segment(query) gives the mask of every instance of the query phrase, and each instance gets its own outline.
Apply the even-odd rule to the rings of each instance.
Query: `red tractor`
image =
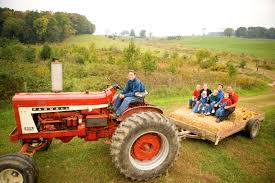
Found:
[[[111,115],[113,112],[111,108],[114,101],[116,91],[122,87],[115,81],[113,85],[101,92],[77,92],[45,93],[18,93],[13,98],[13,106],[16,123],[16,127],[10,135],[12,141],[21,141],[22,147],[19,153],[8,154],[0,157],[0,183],[13,182],[32,183],[38,181],[38,169],[32,157],[35,152],[47,149],[50,145],[53,138],[59,139],[63,142],[67,143],[75,136],[82,138],[86,141],[95,141],[101,138],[111,138],[111,154],[113,162],[122,174],[133,180],[147,180],[159,176],[167,170],[172,164],[179,152],[180,141],[176,127],[168,118],[164,116],[162,110],[155,107],[144,102],[134,103],[117,119],[112,119]]]

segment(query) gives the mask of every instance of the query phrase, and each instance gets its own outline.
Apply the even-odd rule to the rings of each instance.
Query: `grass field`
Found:
[[[180,40],[172,40],[154,39],[147,41],[140,39],[136,39],[136,43],[143,49],[150,49],[154,51],[162,51],[166,50],[170,48],[171,50],[175,49],[180,48],[185,51],[189,49],[196,48],[204,48],[209,49],[215,51],[221,51],[239,54],[245,54],[261,58],[270,59],[275,59],[275,40],[265,39],[248,39],[238,38],[230,37],[232,38],[222,37],[216,37],[199,36],[195,37],[185,37]],[[110,39],[103,36],[85,35],[79,35],[81,36],[73,37],[65,41],[65,44],[75,44],[84,46],[88,46],[91,42],[95,43],[98,48],[102,48],[115,47],[122,49],[128,46],[129,39]]]
[[[246,54],[257,57],[262,58],[264,58],[275,59],[275,40],[261,39],[248,39],[238,38],[216,37],[212,37],[203,36],[199,37],[185,37],[181,40],[172,41],[174,44],[178,44],[183,46],[185,47],[200,48],[204,48],[216,51],[222,51],[240,54]],[[171,41],[166,41],[166,42],[170,42],[171,44]]]
[[[261,127],[259,136],[253,140],[246,137],[244,133],[238,133],[224,140],[217,146],[207,141],[186,139],[182,141],[181,153],[175,164],[168,173],[156,179],[149,181],[149,183],[202,182],[275,182],[275,100],[275,91],[273,87],[262,86],[257,88],[243,89],[238,90],[241,104],[256,110],[260,110],[266,113],[266,118]],[[88,182],[97,183],[125,183],[130,181],[120,174],[111,161],[109,146],[103,143],[104,139],[94,142],[87,142],[75,137],[70,143],[64,143],[55,139],[47,152],[38,152],[34,157],[40,169],[40,183],[84,183]],[[197,37],[187,37],[182,40],[135,40],[136,44],[143,50],[151,49],[156,55],[161,56],[166,50],[186,54],[194,54],[194,48],[207,48],[216,51],[222,51],[239,54],[243,53],[257,57],[275,59],[275,41],[267,40],[248,40],[233,38]],[[149,102],[158,106],[165,111],[166,115],[186,103],[193,88],[188,88],[198,81],[190,70],[192,65],[185,64],[176,76],[161,70],[150,76],[142,75],[147,83],[153,84],[150,89],[154,89],[154,84],[160,80],[164,83],[169,79],[178,77],[178,80],[171,80],[171,86],[165,86],[166,90],[160,90],[154,93],[150,93],[147,98]],[[67,63],[68,73],[75,72],[77,76],[85,71],[86,75],[80,76],[79,80],[71,79],[77,81],[72,83],[80,87],[79,81],[84,81],[90,77],[83,85],[102,85],[104,73],[110,73],[114,76],[118,75],[120,80],[125,79],[123,73],[115,72],[111,69],[120,69],[120,66],[100,63],[83,65],[78,65],[72,61]],[[12,152],[17,152],[20,148],[20,144],[9,142],[8,136],[15,124],[11,103],[0,101],[0,155]],[[68,39],[62,43],[53,43],[52,46],[61,47],[74,44],[89,47],[93,42],[97,49],[103,51],[107,48],[113,47],[122,50],[128,46],[129,40],[115,39],[115,40],[101,36],[83,35]],[[250,64],[246,72],[256,74],[255,78],[267,77],[266,82],[274,82],[275,74],[274,70],[267,70],[261,69],[259,73],[253,73],[255,65]],[[34,68],[40,72],[36,75],[46,77],[49,72],[43,62],[38,63],[28,63],[30,67],[19,67],[19,69]],[[198,74],[211,77],[216,76],[213,71],[209,75],[209,70],[194,71]],[[173,87],[173,81],[181,84],[184,88],[179,92],[177,87]],[[211,87],[215,87],[218,79],[209,83]],[[20,63],[21,65],[27,66],[27,63]],[[11,65],[7,70],[15,66]],[[107,66],[113,66],[110,70]]]
[[[274,134],[275,128],[275,104],[261,109],[266,112],[266,119],[262,125],[260,134],[256,139],[252,140],[246,137],[243,133],[239,133],[222,141],[217,147],[210,142],[199,140],[185,140],[181,142],[182,147],[180,156],[174,165],[167,174],[156,179],[149,181],[150,183],[181,182],[180,180],[185,180],[183,182],[275,182],[275,138]],[[81,182],[91,182],[100,183],[104,182],[121,183],[130,181],[123,177],[114,166],[111,161],[109,146],[104,144],[102,140],[95,142],[86,142],[78,138],[74,138],[70,143],[65,144],[58,140],[55,140],[47,152],[39,152],[34,157],[38,164],[40,169],[40,183],[48,182],[53,183],[63,182],[68,183]],[[14,121],[13,112],[9,103],[2,103],[0,113],[1,118],[0,121],[1,128],[0,133],[0,155],[12,152],[16,152],[21,146],[17,143],[9,142],[8,137],[9,132],[14,128]],[[166,105],[162,105],[166,112],[181,105],[184,99],[176,99],[171,100],[167,99]],[[158,103],[161,105],[165,100],[164,99]]]

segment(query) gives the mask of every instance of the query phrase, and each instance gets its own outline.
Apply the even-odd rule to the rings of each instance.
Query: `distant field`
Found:
[[[275,40],[261,39],[248,39],[238,38],[216,37],[185,37],[181,40],[174,40],[164,41],[172,43],[171,42],[182,45],[182,46],[196,48],[205,48],[217,51],[223,51],[241,54],[243,53],[262,58],[266,58],[275,59]]]
[[[136,44],[143,50],[147,49],[154,50],[163,51],[167,49],[174,50],[171,48],[178,48],[182,50],[188,50],[188,48],[204,48],[216,51],[222,51],[240,54],[246,54],[257,57],[261,58],[270,59],[275,59],[275,40],[261,39],[246,39],[238,38],[216,37],[193,37],[185,37],[181,40],[163,40],[159,39],[146,41],[138,39],[135,39]],[[81,36],[76,36],[69,39],[64,42],[66,44],[75,44],[83,46],[88,46],[94,42],[97,48],[106,48],[115,47],[121,49],[127,47],[130,40],[125,38],[116,39],[114,40],[103,36],[87,35],[79,35]]]

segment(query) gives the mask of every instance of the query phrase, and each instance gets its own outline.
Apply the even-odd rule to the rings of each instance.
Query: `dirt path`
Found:
[[[250,97],[241,97],[239,101],[241,105],[243,105],[250,108],[255,109],[261,110],[265,107],[266,107],[270,106],[275,105],[275,86],[272,86],[268,92],[262,95]]]

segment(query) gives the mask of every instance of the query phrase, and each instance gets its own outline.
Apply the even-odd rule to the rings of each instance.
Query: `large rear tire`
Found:
[[[0,182],[3,183],[33,183],[37,182],[38,178],[38,170],[32,158],[22,154],[18,153],[12,153],[14,154],[9,154],[1,156],[0,159]]]
[[[111,151],[112,159],[115,165],[123,175],[134,180],[143,181],[157,177],[164,173],[173,163],[179,152],[180,142],[176,128],[176,127],[167,117],[155,112],[143,112],[134,114],[123,121],[116,130],[112,138]]]

